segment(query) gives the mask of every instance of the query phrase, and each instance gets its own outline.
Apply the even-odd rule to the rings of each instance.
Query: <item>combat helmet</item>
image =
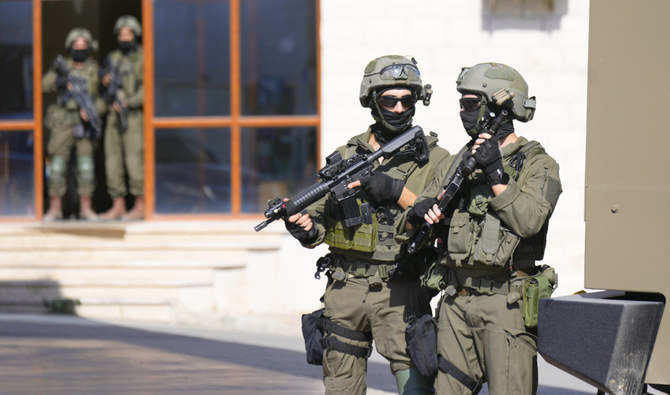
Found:
[[[500,63],[482,63],[469,67],[463,67],[456,81],[458,91],[462,93],[476,93],[480,94],[485,98],[487,103],[496,103],[496,98],[501,96],[501,91],[513,92],[512,99],[504,103],[503,106],[511,111],[516,119],[522,122],[526,122],[532,119],[536,108],[536,101],[535,97],[528,97],[528,85],[522,76],[513,68]]]
[[[138,20],[134,16],[130,15],[124,15],[119,17],[116,22],[114,28],[114,35],[118,37],[119,30],[123,27],[129,27],[134,34],[136,38],[141,36],[141,26]]]
[[[429,105],[432,92],[431,85],[422,85],[419,71],[416,65],[416,59],[398,55],[387,55],[375,59],[369,62],[364,71],[364,75],[361,82],[359,98],[360,102],[363,107],[369,107],[371,94],[381,88],[385,88],[399,86],[411,88],[417,96],[417,99],[423,101],[424,105]]]
[[[92,35],[89,30],[84,28],[78,27],[71,30],[66,37],[65,44],[66,49],[70,49],[76,39],[80,38],[84,38],[89,44],[89,48],[93,50],[97,50],[97,41],[93,40]]]

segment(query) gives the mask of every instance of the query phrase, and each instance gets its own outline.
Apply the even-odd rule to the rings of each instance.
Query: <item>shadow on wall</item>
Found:
[[[39,279],[37,280],[10,280],[0,281],[0,313],[54,313],[76,315],[76,306],[81,304],[79,300],[64,297],[61,293],[59,282],[48,279]]]
[[[491,32],[498,30],[513,29],[550,31],[559,30],[562,17],[566,15],[568,10],[567,0],[482,0],[482,29]]]

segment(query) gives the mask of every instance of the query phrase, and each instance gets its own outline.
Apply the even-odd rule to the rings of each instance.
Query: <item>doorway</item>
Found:
[[[98,63],[102,69],[106,57],[109,52],[118,48],[117,41],[113,31],[117,19],[123,15],[131,15],[142,21],[142,2],[135,0],[43,0],[42,4],[42,69],[45,73],[50,69],[55,58],[60,54],[66,56],[65,40],[68,33],[75,27],[83,27],[90,31],[97,45],[91,55]],[[111,205],[111,199],[107,192],[103,138],[95,144],[95,171],[96,187],[92,197],[93,208],[98,213],[106,211]],[[79,203],[76,187],[76,159],[73,152],[70,159],[68,174],[67,191],[63,199],[63,212],[64,218],[76,218],[79,208]],[[42,172],[44,184],[44,211],[48,210],[48,173],[49,162],[45,161],[46,170]],[[56,103],[56,94],[43,94],[43,109],[47,109],[50,105]],[[44,133],[44,148],[48,147],[49,131],[45,128]],[[103,130],[105,118],[103,115]]]

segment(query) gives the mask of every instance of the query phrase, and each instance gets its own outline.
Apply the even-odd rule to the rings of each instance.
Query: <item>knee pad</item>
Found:
[[[77,156],[77,162],[78,172],[80,176],[83,180],[90,181],[94,180],[94,160],[92,156],[89,155]]]
[[[50,178],[52,183],[65,180],[65,176],[67,168],[67,162],[65,157],[59,156],[53,156],[50,161]]]
[[[421,395],[434,393],[433,386],[434,376],[429,377],[421,375],[416,368],[412,367],[412,368],[400,370],[394,373],[399,394],[406,395]]]

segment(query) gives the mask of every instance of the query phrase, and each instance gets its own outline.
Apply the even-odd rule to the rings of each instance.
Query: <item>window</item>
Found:
[[[17,0],[15,1],[0,1],[0,83],[2,87],[3,97],[0,101],[0,119],[33,119],[33,80],[32,31],[32,3],[28,0]]]
[[[154,0],[153,4],[155,55],[155,88],[153,124],[155,128],[155,207],[155,215],[176,214],[220,214],[237,216],[265,211],[267,199],[287,196],[314,182],[318,163],[317,44],[317,3],[312,0]]]
[[[0,84],[2,92],[0,96],[0,217],[34,217],[36,212],[35,203],[35,171],[34,148],[34,113],[33,54],[33,27],[32,2],[28,0],[2,0],[0,4]]]

